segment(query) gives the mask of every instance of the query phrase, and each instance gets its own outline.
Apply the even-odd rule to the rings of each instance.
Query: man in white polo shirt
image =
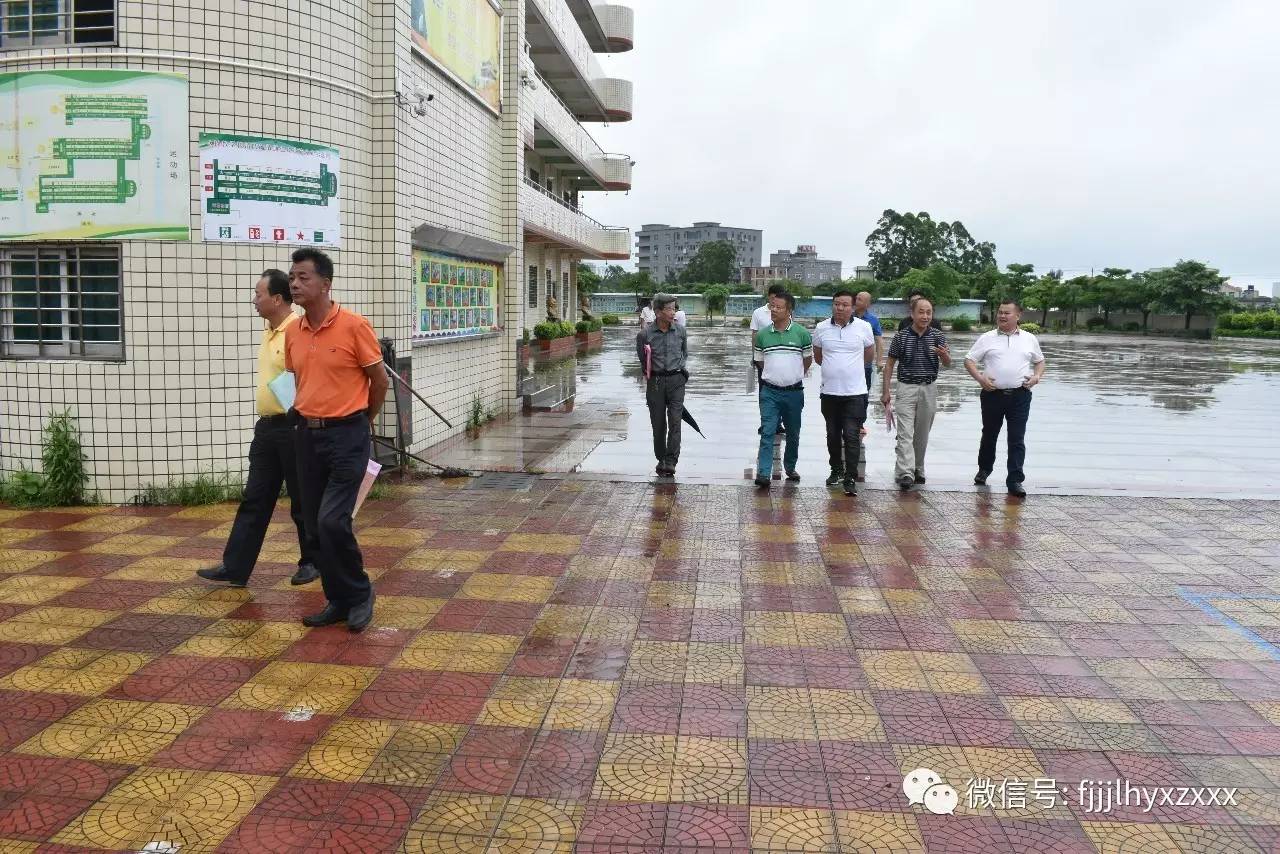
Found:
[[[983,427],[978,459],[978,472],[974,479],[975,484],[983,486],[994,468],[997,439],[1005,421],[1008,425],[1007,440],[1008,446],[1007,483],[1009,494],[1019,497],[1027,495],[1024,487],[1025,433],[1032,397],[1031,389],[1039,383],[1046,367],[1039,343],[1034,335],[1019,328],[1021,308],[1017,301],[1005,300],[998,307],[997,328],[981,335],[966,355],[965,368],[982,388],[980,396]]]
[[[831,473],[826,483],[829,487],[841,483],[846,496],[856,495],[855,481],[861,452],[861,431],[867,415],[868,391],[865,366],[871,365],[875,355],[875,335],[870,323],[854,316],[855,296],[850,290],[840,289],[833,294],[832,317],[817,324],[813,336],[814,360],[821,368],[821,409],[825,422]]]

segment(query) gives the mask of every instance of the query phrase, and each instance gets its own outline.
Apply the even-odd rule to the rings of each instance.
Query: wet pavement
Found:
[[[753,454],[756,409],[738,333],[696,331],[690,402],[709,438],[690,437],[677,481],[651,484],[648,427],[624,332],[614,332],[604,353],[540,367],[526,385],[535,404],[572,399],[572,409],[512,419],[431,452],[441,463],[549,472],[395,484],[361,510],[357,530],[378,597],[373,624],[363,634],[299,624],[322,605],[320,586],[291,587],[297,541],[282,505],[247,590],[207,585],[192,574],[220,558],[235,506],[0,509],[0,852],[465,852],[469,854],[746,854],[750,852],[1097,852],[1101,854],[1263,854],[1280,848],[1280,502],[1205,498],[1215,490],[1277,492],[1274,416],[1279,348],[1048,338],[1051,374],[1036,396],[1028,471],[1041,490],[1185,492],[1185,498],[1056,494],[1021,501],[967,487],[977,431],[976,402],[955,371],[946,375],[927,489],[907,494],[872,488],[851,499],[823,490],[820,418],[804,426],[803,483],[760,493],[741,480]],[[877,430],[870,455],[870,485],[888,485],[889,443]],[[913,775],[939,782],[910,799],[903,783]]]
[[[1280,342],[1194,342],[1109,336],[1046,336],[1041,339],[1049,366],[1045,381],[1036,389],[1027,436],[1027,485],[1034,493],[1192,495],[1228,497],[1280,497]],[[478,467],[649,478],[654,462],[642,378],[631,348],[634,328],[608,329],[604,351],[547,364],[538,362],[528,384],[548,405],[575,393],[572,411],[519,416],[488,429],[478,440],[450,442],[447,455],[451,463]],[[704,440],[686,428],[678,480],[733,483],[751,474],[757,447],[758,410],[750,374],[747,332],[736,329],[691,329],[690,387],[686,403],[708,436]],[[958,362],[939,379],[939,406],[926,465],[929,489],[971,489],[981,424],[977,388]],[[827,473],[824,427],[819,408],[820,367],[808,377],[799,470],[806,486],[820,486]],[[884,430],[882,408],[875,403],[868,425],[867,484],[892,489],[893,437]],[[963,354],[977,333],[951,335],[953,355]],[[994,484],[1001,485],[1005,449],[1002,435]]]
[[[88,508],[31,512],[0,508],[0,852],[501,852],[505,854],[745,854],[749,852],[1050,852],[1262,854],[1280,846],[1280,503],[1051,496],[1025,503],[958,491],[831,498],[819,489],[780,489],[764,496],[743,485],[660,484],[490,476],[396,487],[361,510],[358,533],[379,595],[374,623],[363,635],[298,623],[322,604],[319,588],[289,586],[297,545],[282,507],[248,590],[204,585],[191,573],[218,558],[235,508]],[[906,774],[941,779],[913,805],[902,789]],[[1100,792],[1118,782],[1150,796],[1104,806]]]

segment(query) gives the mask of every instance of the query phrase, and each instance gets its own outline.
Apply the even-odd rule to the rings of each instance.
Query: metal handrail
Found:
[[[588,220],[598,228],[608,231],[625,231],[627,227],[613,227],[603,225],[574,205],[564,200],[527,176],[523,176],[525,183],[570,211]]]

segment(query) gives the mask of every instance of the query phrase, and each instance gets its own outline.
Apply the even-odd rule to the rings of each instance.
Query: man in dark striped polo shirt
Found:
[[[890,346],[883,376],[882,403],[887,407],[890,403],[891,378],[896,374],[898,381],[897,393],[892,397],[897,428],[895,479],[903,491],[910,489],[912,485],[925,483],[924,463],[929,435],[936,412],[936,382],[939,366],[950,367],[951,359],[945,337],[942,332],[932,327],[933,307],[929,299],[921,297],[913,303],[911,315],[912,323],[896,333]]]

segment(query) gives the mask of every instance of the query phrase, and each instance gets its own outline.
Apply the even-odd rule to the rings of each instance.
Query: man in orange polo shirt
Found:
[[[293,252],[289,280],[294,303],[302,307],[305,315],[286,330],[286,365],[296,376],[295,418],[298,432],[297,451],[298,472],[305,522],[319,541],[318,563],[327,604],[321,612],[303,618],[304,626],[323,626],[345,621],[352,632],[362,631],[372,619],[374,594],[352,526],[352,513],[371,453],[372,424],[383,404],[388,385],[379,344],[369,320],[333,301],[329,295],[335,267],[328,256],[317,249],[303,248]]]

